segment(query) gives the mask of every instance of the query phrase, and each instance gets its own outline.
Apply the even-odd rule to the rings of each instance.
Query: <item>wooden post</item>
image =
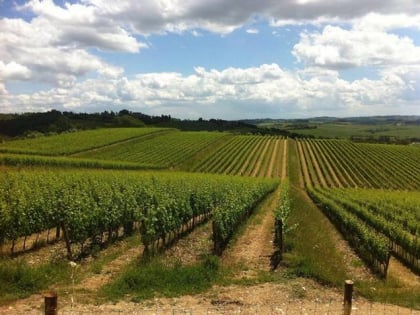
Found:
[[[349,315],[351,314],[352,304],[352,300],[353,288],[354,282],[351,280],[345,280],[344,289],[344,309],[343,314],[345,315]]]
[[[49,292],[44,294],[45,308],[45,315],[56,315],[58,314],[57,301],[57,293],[55,292]]]

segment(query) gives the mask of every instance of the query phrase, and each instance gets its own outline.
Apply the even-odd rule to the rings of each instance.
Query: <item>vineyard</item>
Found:
[[[264,222],[272,222],[267,233],[272,233],[271,244],[277,252],[277,265],[281,259],[289,259],[293,248],[289,243],[294,231],[301,232],[300,217],[306,215],[305,203],[294,201],[298,189],[326,222],[332,222],[366,265],[383,278],[389,275],[390,261],[395,258],[411,269],[413,276],[420,274],[420,147],[355,143],[345,140],[296,140],[279,137],[221,132],[187,132],[174,129],[152,128],[114,128],[85,131],[1,143],[0,149],[0,252],[10,260],[36,249],[55,245],[60,247],[68,258],[80,261],[96,250],[114,244],[116,240],[137,236],[137,245],[144,253],[152,256],[164,248],[170,248],[189,233],[196,231],[198,226],[207,226],[213,254],[221,255],[243,225],[264,200],[272,208],[265,211],[272,217],[272,221],[260,218]],[[314,244],[313,249],[322,248],[323,244]],[[300,242],[311,242],[310,236]],[[305,269],[305,259],[299,262]],[[316,229],[321,234],[322,226]],[[287,268],[288,261],[281,268]]]
[[[155,128],[112,128],[108,129],[100,129],[81,131],[50,136],[45,136],[32,139],[25,139],[12,141],[0,144],[0,152],[7,153],[32,154],[45,155],[66,155],[101,147],[127,140],[158,132],[165,132],[169,129]]]
[[[344,187],[377,188],[408,190],[420,190],[420,149],[417,147],[412,147],[392,145],[368,144],[357,144],[349,141],[341,140],[302,140],[297,142],[298,148],[300,155],[305,183],[309,186],[334,187],[340,188]]]
[[[127,142],[112,146],[105,147],[97,150],[77,154],[78,157],[94,159],[120,161],[152,165],[159,167],[172,167],[181,162],[191,157],[214,142],[228,135],[224,133],[214,132],[180,132],[174,131],[146,139],[140,138],[133,141]]]
[[[213,154],[209,155],[191,168],[191,171],[197,172],[225,174],[246,176],[279,178],[282,174],[282,164],[287,141],[279,137],[267,136],[256,136],[240,135],[230,139]]]
[[[420,244],[418,240],[420,228],[420,195],[418,191],[420,187],[420,170],[419,149],[415,147],[383,145],[375,144],[358,144],[341,140],[305,140],[296,142],[300,158],[303,177],[309,194],[358,252],[373,270],[386,277],[391,255],[396,257],[415,272],[420,273]]]
[[[244,178],[231,178],[210,176],[195,176],[173,173],[145,173],[82,171],[56,171],[52,172],[36,171],[8,171],[2,173],[0,179],[1,203],[0,214],[0,245],[10,244],[12,254],[15,249],[15,242],[20,238],[25,238],[31,235],[54,229],[58,237],[62,231],[65,241],[69,258],[74,256],[72,246],[76,245],[82,253],[87,243],[102,243],[106,235],[109,240],[122,232],[129,236],[137,226],[146,251],[150,246],[155,247],[160,240],[164,243],[169,239],[174,239],[183,233],[185,229],[192,229],[205,218],[214,217],[214,224],[217,234],[213,239],[225,243],[233,234],[234,230],[247,216],[258,201],[277,186],[274,181],[261,180],[255,181]]]

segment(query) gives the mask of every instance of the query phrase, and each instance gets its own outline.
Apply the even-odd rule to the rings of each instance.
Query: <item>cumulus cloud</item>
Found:
[[[285,112],[306,116],[325,114],[345,115],[355,110],[361,114],[377,113],[373,109],[391,112],[400,106],[417,106],[420,98],[420,48],[410,38],[397,35],[391,31],[401,28],[420,28],[420,2],[416,0],[327,1],[323,0],[229,0],[123,0],[119,1],[97,0],[81,0],[76,3],[65,2],[61,7],[51,0],[30,0],[18,9],[31,11],[34,16],[31,20],[0,18],[0,111],[16,110],[25,111],[54,108],[72,110],[98,110],[120,106],[159,114],[177,106],[177,113],[186,117],[193,115],[212,117],[214,113],[223,118],[238,118],[235,113],[242,111],[255,116],[267,115],[280,116]],[[170,72],[141,74],[130,78],[124,77],[124,70],[108,63],[95,56],[95,50],[136,53],[148,47],[140,38],[153,34],[177,33],[188,32],[198,37],[203,30],[225,35],[245,25],[252,26],[245,31],[250,34],[257,34],[259,30],[253,27],[253,21],[269,20],[272,26],[319,24],[321,32],[302,32],[299,42],[293,48],[294,57],[306,67],[298,71],[283,70],[276,63],[247,68],[229,68],[218,70],[196,67],[191,75]],[[30,94],[8,94],[5,84],[11,80],[30,80],[53,83],[54,88]],[[347,81],[340,77],[340,69],[363,66],[375,67],[379,78]]]
[[[74,4],[66,3],[64,8],[57,5],[51,0],[32,0],[20,8],[30,10],[37,15],[36,22],[48,25],[50,34],[53,38],[51,44],[63,46],[71,46],[79,48],[94,47],[105,50],[112,51],[137,52],[142,48],[148,47],[145,43],[138,42],[121,24],[117,23],[108,17],[103,10],[92,5],[87,4]]]
[[[0,59],[0,81],[11,80],[24,80],[29,78],[30,76],[30,70],[26,67],[13,61],[10,62],[6,64],[2,61]]]
[[[110,76],[116,76],[122,73],[122,69],[103,62],[97,57],[87,52],[85,49],[72,46],[71,44],[62,45],[56,44],[59,40],[59,33],[55,27],[46,20],[37,18],[29,22],[19,19],[9,19],[5,18],[0,20],[0,41],[2,44],[0,47],[0,80],[33,80],[68,86],[74,83],[78,77],[82,77],[90,72],[96,72],[101,75]]]
[[[350,82],[340,78],[338,72],[321,68],[314,68],[295,72],[284,70],[276,64],[265,64],[258,67],[244,68],[229,68],[222,70],[208,70],[198,66],[193,74],[187,75],[171,72],[140,74],[130,79],[125,77],[90,79],[75,84],[69,88],[55,88],[47,91],[30,94],[10,95],[7,100],[0,103],[0,107],[7,108],[7,104],[13,103],[23,111],[39,106],[69,110],[98,110],[127,108],[157,114],[164,112],[172,113],[175,105],[177,114],[183,117],[194,118],[201,116],[209,118],[216,116],[228,119],[234,119],[259,116],[263,113],[272,117],[280,117],[286,114],[293,116],[312,116],[316,114],[335,115],[349,115],[355,111],[359,114],[375,114],[388,113],[398,109],[398,105],[411,106],[410,108],[418,111],[415,106],[420,90],[419,81],[420,67],[402,67],[392,70],[384,70],[379,80],[360,79]]]
[[[416,0],[378,0],[364,1],[344,0],[336,1],[314,0],[292,0],[284,1],[262,0],[258,1],[250,0],[232,0],[228,1],[218,0],[166,0],[162,1],[150,0],[122,0],[118,1],[98,0],[85,0],[75,4],[66,3],[64,7],[59,7],[51,0],[32,0],[23,7],[32,10],[35,14],[47,18],[63,28],[63,38],[71,39],[75,42],[88,44],[94,42],[105,49],[124,49],[128,51],[136,51],[144,45],[136,41],[126,30],[145,35],[169,32],[182,32],[194,29],[202,29],[217,33],[227,34],[259,16],[269,19],[273,25],[331,22],[335,21],[352,20],[365,16],[367,12],[375,12],[380,15],[394,15],[393,21],[397,19],[397,15],[415,16],[420,14],[420,3]],[[99,34],[90,33],[91,29],[100,29]]]
[[[396,35],[373,29],[363,30],[356,28],[349,30],[344,29],[340,27],[328,25],[323,29],[322,33],[302,33],[300,40],[293,48],[293,53],[298,60],[310,66],[315,66],[337,68],[343,68],[363,66],[385,66],[415,64],[420,64],[420,48],[413,43],[413,40],[407,37],[400,37]]]

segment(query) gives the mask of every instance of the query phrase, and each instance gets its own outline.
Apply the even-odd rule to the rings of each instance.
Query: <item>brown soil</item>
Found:
[[[251,220],[243,234],[239,236],[232,246],[227,249],[223,255],[223,263],[227,266],[234,267],[238,272],[237,277],[242,278],[247,278],[255,276],[258,271],[270,271],[270,259],[275,250],[273,243],[273,237],[274,217],[272,211],[277,200],[278,190],[265,199],[259,207],[258,211]]]

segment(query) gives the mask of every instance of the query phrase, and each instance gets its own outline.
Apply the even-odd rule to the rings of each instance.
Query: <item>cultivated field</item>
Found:
[[[110,300],[146,301],[151,298],[175,297],[187,294],[203,294],[215,286],[270,284],[274,286],[292,286],[289,291],[303,299],[307,298],[305,291],[293,289],[297,282],[316,281],[339,288],[345,278],[358,279],[358,293],[375,300],[389,300],[391,296],[393,303],[420,308],[420,243],[418,239],[420,216],[420,151],[419,147],[354,143],[346,140],[293,140],[276,136],[240,135],[218,132],[183,132],[172,129],[134,128],[86,131],[40,138],[7,142],[1,145],[0,204],[0,304],[38,307],[33,294],[49,288],[58,289],[69,306],[75,294],[84,297],[86,303],[106,303]],[[280,218],[285,220],[281,246],[274,242],[275,222]],[[79,274],[67,264],[68,259],[76,260]],[[290,221],[278,215],[290,211]],[[319,285],[311,284],[316,292],[325,291]],[[22,302],[12,302],[28,296]]]

